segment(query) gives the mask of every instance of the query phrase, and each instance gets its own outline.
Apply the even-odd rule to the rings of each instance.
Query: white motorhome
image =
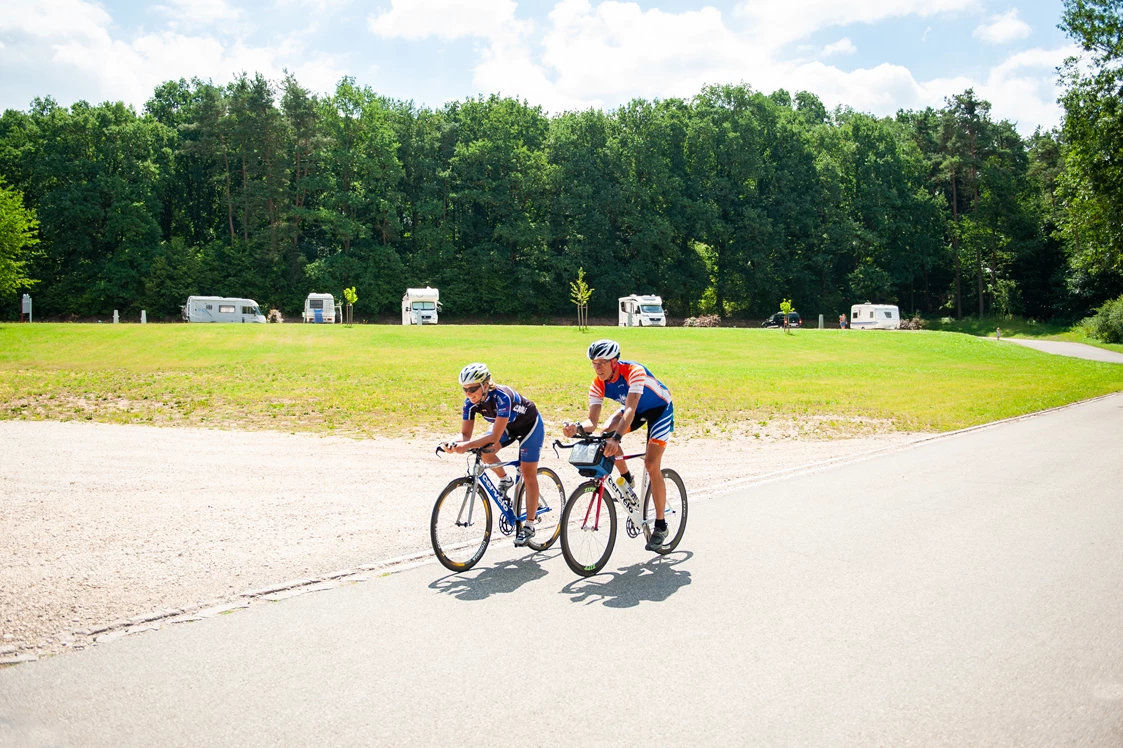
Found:
[[[341,321],[341,315],[332,294],[322,293],[310,293],[306,299],[303,314],[303,322],[308,323],[325,323],[332,324]]]
[[[633,295],[619,298],[618,317],[618,324],[623,327],[640,326],[666,326],[666,319],[662,305],[661,297],[652,295]]]
[[[256,301],[251,299],[210,296],[190,296],[182,308],[182,316],[185,321],[192,322],[262,323],[266,323],[266,318],[262,313]]]
[[[439,299],[439,290],[427,287],[422,289],[418,288],[408,288],[402,299],[402,325],[438,324],[438,311],[442,308]]]
[[[867,303],[852,305],[850,323],[851,329],[899,329],[900,323],[899,309],[896,305],[874,304]]]

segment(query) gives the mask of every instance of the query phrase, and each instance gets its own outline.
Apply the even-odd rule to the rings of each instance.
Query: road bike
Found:
[[[554,440],[554,449],[579,449],[583,453],[577,461],[572,454],[570,460],[583,476],[592,478],[577,486],[566,502],[560,520],[563,556],[571,570],[582,576],[591,576],[598,573],[606,564],[614,548],[617,532],[616,504],[620,504],[626,512],[625,529],[629,537],[635,538],[642,534],[646,541],[650,539],[655,519],[655,508],[646,468],[641,479],[643,502],[630,489],[623,489],[610,479],[615,458],[603,455],[604,436],[582,435],[576,442],[567,444]],[[668,527],[668,541],[654,552],[663,555],[673,552],[682,539],[688,516],[687,493],[682,479],[673,469],[661,469],[668,490],[664,516]],[[644,457],[643,453],[622,456],[625,460]]]
[[[456,573],[470,569],[481,559],[489,544],[492,532],[492,502],[498,510],[500,532],[507,537],[513,534],[526,519],[524,507],[526,487],[519,470],[520,460],[487,464],[482,460],[483,448],[468,450],[475,460],[470,460],[467,474],[450,482],[438,497],[432,511],[430,533],[433,550],[443,566]],[[551,547],[558,537],[560,529],[559,517],[565,502],[565,489],[558,475],[549,468],[537,468],[540,492],[534,535],[526,544],[534,551],[544,551]],[[514,501],[497,487],[486,471],[510,467],[515,469]],[[438,445],[436,452],[438,458],[445,450]]]

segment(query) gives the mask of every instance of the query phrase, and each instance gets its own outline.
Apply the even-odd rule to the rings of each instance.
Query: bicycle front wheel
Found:
[[[587,481],[576,488],[567,501],[561,519],[561,538],[563,555],[572,572],[582,576],[591,576],[599,572],[606,564],[613,550],[617,531],[615,504],[597,481]]]
[[[681,541],[686,525],[688,513],[687,493],[681,477],[672,469],[662,469],[661,473],[665,480],[666,490],[665,518],[668,528],[668,538],[665,544],[654,552],[663,555],[671,553]],[[652,495],[652,490],[649,479],[643,505],[644,529],[645,536],[649,538],[653,525],[655,517],[655,508]]]
[[[448,569],[455,572],[465,571],[473,567],[482,557],[487,548],[492,530],[492,518],[490,504],[482,487],[476,485],[473,492],[473,479],[466,477],[461,477],[449,483],[439,496],[433,508],[430,527],[433,550],[440,563]]]
[[[551,468],[539,467],[537,471],[539,486],[539,495],[534,537],[526,544],[532,549],[539,552],[548,550],[559,537],[561,528],[560,518],[566,501],[564,487],[558,475]],[[515,515],[522,516],[524,511],[526,487],[524,481],[520,481],[516,496]]]

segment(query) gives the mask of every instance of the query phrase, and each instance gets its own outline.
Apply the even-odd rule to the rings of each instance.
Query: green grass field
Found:
[[[961,334],[941,332],[898,333],[802,330],[788,336],[777,330],[665,328],[644,329],[489,326],[441,326],[437,327],[269,325],[156,325],[0,324],[0,417],[202,426],[359,434],[456,433],[462,400],[455,377],[465,362],[486,361],[496,381],[513,386],[537,402],[548,422],[583,414],[592,371],[583,354],[590,340],[608,335],[621,341],[625,357],[646,363],[673,391],[678,429],[691,434],[749,430],[773,418],[815,423],[818,435],[852,434],[856,419],[878,419],[892,429],[945,431],[1123,390],[1123,366],[1064,358]]]

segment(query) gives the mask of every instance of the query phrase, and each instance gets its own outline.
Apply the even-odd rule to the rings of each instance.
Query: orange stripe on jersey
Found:
[[[619,375],[624,377],[629,384],[628,393],[642,393],[645,385],[646,373],[642,367],[631,363],[621,363],[618,368]]]
[[[604,382],[595,376],[589,390],[588,396],[590,406],[602,404],[604,400],[605,391],[604,386]]]

